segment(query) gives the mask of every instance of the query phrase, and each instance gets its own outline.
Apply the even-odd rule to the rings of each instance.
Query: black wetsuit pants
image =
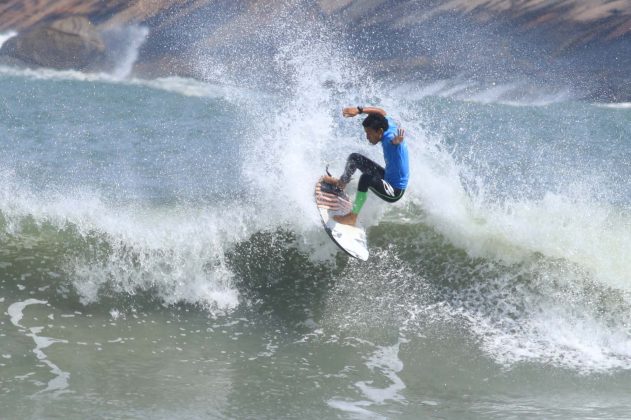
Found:
[[[392,187],[388,182],[384,180],[385,172],[384,168],[373,161],[358,153],[352,153],[348,157],[344,173],[340,178],[343,183],[348,184],[354,172],[358,169],[362,172],[358,186],[358,191],[362,192],[366,192],[370,189],[374,193],[380,198],[388,202],[397,202],[403,195],[405,190]]]

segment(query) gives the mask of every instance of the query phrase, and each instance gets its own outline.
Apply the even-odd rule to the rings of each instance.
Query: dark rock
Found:
[[[18,59],[32,65],[61,69],[75,69],[80,70],[85,69],[102,59],[105,51],[105,45],[99,33],[87,18],[78,16],[72,16],[41,25],[18,35],[8,40],[0,50],[0,55],[7,55]]]

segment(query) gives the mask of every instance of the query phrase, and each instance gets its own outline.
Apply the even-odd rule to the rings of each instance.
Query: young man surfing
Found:
[[[373,146],[381,142],[385,163],[385,169],[373,161],[358,153],[353,153],[348,157],[344,172],[339,179],[327,175],[322,178],[323,181],[342,189],[349,183],[354,172],[358,169],[362,172],[358,185],[358,189],[351,212],[342,216],[334,216],[334,220],[339,223],[349,225],[355,225],[357,217],[367,198],[368,188],[380,198],[388,202],[396,202],[403,196],[409,180],[409,162],[407,145],[404,141],[404,130],[397,127],[392,119],[386,116],[386,112],[382,109],[374,107],[361,107],[348,107],[343,109],[343,116],[348,118],[363,114],[368,114],[362,123],[368,140]]]

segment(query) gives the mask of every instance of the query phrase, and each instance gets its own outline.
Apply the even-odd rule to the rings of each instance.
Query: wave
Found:
[[[351,149],[379,160],[379,152],[358,139],[358,121],[342,119],[338,113],[341,105],[361,103],[372,97],[407,129],[412,172],[405,200],[390,206],[369,198],[359,220],[368,228],[371,258],[365,266],[349,264],[337,278],[327,304],[326,322],[353,328],[387,326],[424,334],[431,323],[460,325],[480,342],[483,350],[499,363],[510,367],[523,362],[548,363],[585,372],[631,368],[630,338],[621,332],[629,319],[631,263],[625,257],[631,250],[631,218],[626,210],[594,194],[589,179],[575,179],[571,185],[526,197],[518,193],[501,198],[493,195],[486,180],[476,175],[473,167],[456,158],[441,135],[427,131],[425,118],[437,118],[419,110],[406,87],[392,91],[368,77],[360,77],[355,63],[325,43],[305,48],[301,39],[285,47],[287,67],[295,80],[283,106],[277,110],[266,108],[265,127],[254,127],[263,136],[249,141],[245,167],[260,169],[243,175],[265,201],[265,211],[282,214],[280,223],[308,243],[305,221],[310,221],[311,191],[306,187],[323,172],[323,162],[330,162],[333,173],[341,172],[345,157]],[[559,96],[524,99],[528,105],[545,105],[572,97],[561,89]],[[440,94],[458,98],[460,86],[435,87]],[[480,101],[504,101],[506,96],[501,90]],[[282,183],[282,188],[259,173],[266,170]],[[562,328],[563,333],[554,332],[552,325]]]
[[[231,275],[225,266],[225,247],[242,234],[239,230],[222,230],[221,210],[208,208],[204,209],[178,208],[163,210],[138,207],[113,207],[107,204],[96,194],[84,191],[67,192],[63,194],[48,193],[32,193],[16,186],[5,173],[3,178],[2,201],[0,208],[0,236],[9,255],[12,251],[15,264],[36,243],[40,252],[54,256],[44,271],[62,274],[74,287],[84,303],[95,302],[108,293],[134,294],[144,291],[152,291],[166,304],[185,302],[201,305],[211,311],[225,311],[238,305],[236,290],[231,285]],[[234,216],[237,225],[239,216],[236,212]]]
[[[457,225],[454,212],[439,220],[415,201],[382,214],[373,207],[369,233],[371,259],[364,265],[340,255],[316,222],[310,224],[297,215],[275,221],[256,208],[230,208],[230,223],[226,223],[225,208],[180,206],[164,207],[119,206],[105,203],[94,193],[26,194],[21,187],[8,189],[5,177],[0,212],[0,240],[3,250],[3,271],[11,277],[31,276],[36,271],[51,282],[70,285],[85,305],[107,299],[148,295],[164,305],[191,304],[218,316],[254,303],[279,310],[294,307],[287,317],[307,323],[325,307],[323,315],[315,316],[316,325],[344,325],[348,328],[386,326],[398,328],[402,333],[427,334],[436,325],[451,325],[477,337],[484,352],[507,368],[524,362],[547,363],[586,372],[631,369],[630,339],[625,326],[630,323],[631,301],[625,277],[615,277],[629,268],[622,257],[613,267],[591,255],[578,253],[568,239],[577,236],[567,231],[580,228],[586,219],[556,227],[553,218],[541,224],[537,221],[555,207],[569,222],[569,214],[577,210],[553,202],[534,210],[535,202],[523,207],[531,216],[520,229],[523,215],[515,211],[514,219],[490,223],[465,217]],[[625,248],[615,241],[607,247],[602,242],[589,248],[603,256],[610,252],[625,254]],[[19,261],[41,259],[43,266],[35,269]],[[607,235],[599,233],[595,222],[593,234],[605,239]]]
[[[17,35],[17,32],[13,31],[7,31],[9,32],[0,33],[0,49],[4,43],[9,39]]]
[[[106,44],[107,60],[112,68],[107,73],[118,79],[126,78],[131,74],[133,67],[138,57],[140,48],[145,42],[149,35],[149,28],[138,25],[132,25],[126,27],[114,28],[104,31],[103,36]]]
[[[616,109],[631,109],[631,103],[599,103],[594,105],[605,108]]]
[[[130,86],[138,86],[172,93],[187,97],[216,98],[227,98],[238,96],[240,91],[238,88],[211,83],[183,77],[168,77],[152,79],[143,79],[134,77],[121,79],[119,76],[106,73],[87,73],[73,70],[37,69],[20,68],[5,66],[0,66],[0,76],[18,77],[36,80],[65,81],[92,82]]]
[[[230,170],[244,196],[232,203],[197,202],[168,205],[126,204],[102,198],[98,191],[86,191],[80,182],[55,191],[33,192],[16,176],[6,171],[0,179],[0,239],[15,263],[38,244],[55,257],[45,272],[56,273],[71,284],[85,304],[110,296],[150,293],[166,306],[183,302],[200,306],[213,313],[227,313],[261,300],[272,311],[290,308],[292,322],[355,327],[386,326],[419,335],[446,326],[473,337],[485,353],[506,367],[526,362],[547,363],[588,372],[631,368],[630,341],[624,326],[629,325],[629,290],[631,219],[625,208],[597,198],[578,179],[572,187],[527,198],[517,194],[499,199],[471,165],[458,160],[442,135],[426,130],[427,111],[388,91],[382,84],[367,77],[354,61],[336,48],[332,34],[291,36],[274,57],[289,82],[279,99],[244,92],[245,111],[230,118],[244,118],[247,129],[239,132],[239,167]],[[411,181],[404,200],[391,206],[370,198],[360,216],[368,231],[372,257],[365,265],[341,256],[322,230],[313,201],[313,184],[329,161],[332,172],[339,173],[350,150],[380,160],[379,150],[365,144],[358,121],[341,118],[341,105],[372,103],[383,106],[407,129],[412,168]],[[192,86],[194,96],[211,84],[184,79],[158,79],[156,88],[141,81],[72,72],[3,69],[9,75],[18,70],[18,77],[101,81],[160,89],[174,81],[180,94]],[[459,86],[443,86],[435,92],[457,97]]]
[[[399,85],[392,90],[400,97],[407,100],[416,101],[428,97],[434,96],[484,104],[499,104],[513,106],[544,106],[578,99],[582,96],[568,87],[558,86],[543,86],[539,83],[522,80],[510,82],[485,82],[455,78],[434,81],[430,83],[407,83]]]

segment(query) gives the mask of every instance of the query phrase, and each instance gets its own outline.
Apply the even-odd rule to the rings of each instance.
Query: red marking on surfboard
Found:
[[[318,208],[329,210],[338,211],[350,210],[351,206],[350,201],[344,192],[340,190],[338,193],[323,191],[321,182],[316,185],[316,201]],[[334,187],[327,185],[327,190],[334,191]]]

